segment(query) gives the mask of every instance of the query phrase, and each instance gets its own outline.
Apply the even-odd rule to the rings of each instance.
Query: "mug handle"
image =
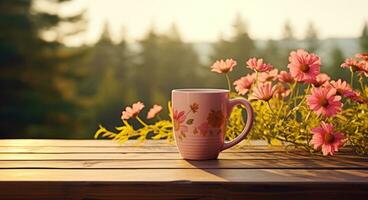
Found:
[[[246,124],[243,130],[234,140],[227,142],[225,142],[221,150],[222,151],[231,147],[237,144],[243,140],[247,135],[252,127],[253,123],[254,113],[252,107],[248,101],[242,98],[237,98],[233,99],[230,99],[228,103],[228,119],[230,115],[232,110],[236,105],[241,104],[245,106],[247,114],[247,119]]]

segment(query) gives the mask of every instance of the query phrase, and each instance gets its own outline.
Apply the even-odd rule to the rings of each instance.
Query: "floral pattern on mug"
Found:
[[[195,135],[199,133],[203,136],[222,133],[221,132],[221,128],[222,126],[225,122],[225,116],[221,110],[212,110],[208,113],[206,121],[201,123],[199,126],[194,127],[192,133]],[[181,140],[186,137],[186,134],[189,130],[190,126],[194,124],[194,118],[188,117],[191,113],[196,114],[199,108],[200,107],[198,103],[194,102],[193,103],[189,105],[189,109],[186,114],[185,111],[182,111],[174,110],[173,116],[173,120],[174,130],[180,133],[181,134],[177,137]]]
[[[225,117],[222,111],[221,110],[215,111],[216,110],[211,110],[209,114],[208,113],[207,121],[209,125],[210,126],[214,128],[220,128],[223,124],[225,121]]]
[[[188,126],[184,125],[183,123],[185,122],[186,118],[185,112],[184,111],[180,111],[180,112],[176,110],[175,110],[173,114],[174,130],[176,131],[187,132],[188,130]]]

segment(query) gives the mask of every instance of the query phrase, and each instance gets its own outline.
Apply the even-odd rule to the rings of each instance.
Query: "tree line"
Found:
[[[70,0],[2,0],[0,4],[0,81],[1,92],[0,119],[0,137],[5,138],[91,138],[98,124],[105,124],[109,129],[121,124],[120,118],[121,110],[127,105],[140,100],[148,107],[157,104],[167,105],[172,88],[190,88],[201,87],[222,88],[226,86],[225,80],[210,72],[209,68],[213,60],[231,58],[238,60],[238,66],[243,66],[246,59],[252,57],[262,57],[279,69],[286,69],[288,54],[293,49],[303,47],[312,52],[318,52],[320,43],[317,30],[313,23],[308,24],[304,40],[297,40],[294,35],[293,28],[289,22],[284,23],[282,40],[268,40],[261,46],[249,36],[246,24],[240,15],[236,16],[233,25],[233,30],[231,38],[222,38],[212,44],[212,50],[208,62],[202,63],[193,44],[183,41],[174,23],[166,33],[159,33],[151,26],[142,39],[133,44],[127,41],[124,37],[117,43],[112,41],[107,23],[99,40],[94,45],[85,45],[73,48],[65,46],[64,42],[71,37],[77,37],[84,33],[86,27],[85,10],[70,16],[61,16],[58,12],[59,8],[71,2]],[[326,68],[336,77],[344,77],[348,75],[338,69],[344,58],[343,52],[336,46],[328,53],[332,59]],[[368,29],[365,23],[359,42],[362,51],[368,51]],[[245,67],[237,67],[233,81],[244,74]],[[50,5],[42,8],[34,8],[37,1]]]

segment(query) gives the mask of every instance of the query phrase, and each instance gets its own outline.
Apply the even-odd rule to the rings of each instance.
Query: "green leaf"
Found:
[[[186,122],[187,125],[189,125],[193,124],[194,119],[188,119]]]

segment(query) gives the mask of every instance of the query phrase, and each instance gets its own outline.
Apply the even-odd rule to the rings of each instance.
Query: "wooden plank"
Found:
[[[243,160],[239,159],[235,160],[221,160],[199,161],[189,161],[180,159],[176,160],[157,160],[148,159],[144,160],[106,160],[100,161],[96,160],[82,161],[0,161],[0,169],[194,169],[198,168],[203,169],[347,169],[364,169],[368,170],[368,161],[363,162],[361,161],[356,161],[348,160],[350,161],[334,160],[314,160],[310,159],[306,160],[283,160],[281,163],[280,160],[261,160],[255,159]]]
[[[65,147],[69,147],[73,146],[76,147],[84,147],[82,146],[91,147],[100,147],[109,146],[107,147],[134,146],[140,145],[149,146],[173,146],[176,144],[173,142],[169,142],[165,140],[148,140],[143,143],[140,143],[135,140],[130,140],[124,143],[120,143],[116,141],[109,140],[103,139],[82,139],[78,140],[72,139],[0,139],[0,147],[9,147],[42,146],[46,146]]]
[[[0,153],[0,161],[35,160],[115,160],[121,160],[128,159],[133,160],[150,159],[154,159],[158,160],[163,159],[181,159],[180,154],[176,152],[158,153],[139,152],[137,153],[75,153],[71,154],[67,153],[54,154],[46,153],[47,154],[39,153]],[[364,156],[355,155],[347,154],[337,154],[332,157],[328,157],[320,155],[312,155],[308,153],[296,153],[274,152],[270,153],[266,152],[260,152],[256,153],[252,152],[241,153],[237,152],[225,152],[219,154],[219,159],[227,159],[232,160],[241,159],[246,160],[251,159],[274,160],[274,159],[279,160],[295,159],[296,160],[300,159],[327,160],[349,160],[366,162],[368,159],[368,157]]]
[[[87,182],[0,182],[0,194],[2,199],[10,200],[17,199],[23,200],[27,199],[48,200],[52,199],[57,200],[73,199],[116,200],[127,199],[132,200],[136,199],[179,200],[187,199],[196,200],[226,199],[237,200],[249,199],[266,200],[273,199],[287,200],[336,199],[342,200],[361,199],[366,199],[368,192],[368,188],[367,184],[355,183],[305,183],[297,183],[289,184],[275,182],[265,183],[235,183],[231,184],[227,183],[211,183],[201,182],[189,183],[184,181],[180,182],[141,182],[132,184],[123,182],[95,182],[91,181]]]
[[[82,139],[78,140],[72,139],[0,139],[0,146],[5,147],[11,147],[11,146],[15,147],[36,146],[49,146],[68,147],[72,146],[77,147],[84,147],[82,146],[91,147],[101,147],[106,146],[110,147],[115,146],[115,147],[126,146],[135,146],[139,145],[144,146],[175,146],[175,142],[169,142],[166,140],[146,140],[145,142],[141,143],[136,140],[130,140],[123,143],[118,143],[120,142],[110,140],[102,139]],[[262,140],[245,140],[239,145],[245,145],[247,146],[252,145],[263,146],[267,146],[266,142]]]
[[[368,184],[368,175],[367,170],[333,170],[329,169],[323,170],[285,169],[90,169],[88,170],[66,169],[0,169],[0,181],[79,181],[126,182],[126,183],[145,182],[205,182],[254,183],[299,183],[350,183],[361,183]]]
[[[157,153],[174,152],[178,152],[176,146],[120,146],[122,147],[106,146],[97,147],[87,146],[78,147],[72,146],[67,147],[55,146],[24,146],[26,147],[11,146],[7,147],[1,146],[0,149],[0,154],[3,153],[122,153],[147,152],[151,153],[153,152]],[[285,153],[285,150],[281,147],[256,146],[248,146],[241,148],[231,148],[222,152],[252,152],[256,153],[263,152],[281,152]],[[346,153],[351,154],[351,150],[347,149],[341,149],[340,153]],[[303,151],[292,151],[295,152],[305,152]]]

